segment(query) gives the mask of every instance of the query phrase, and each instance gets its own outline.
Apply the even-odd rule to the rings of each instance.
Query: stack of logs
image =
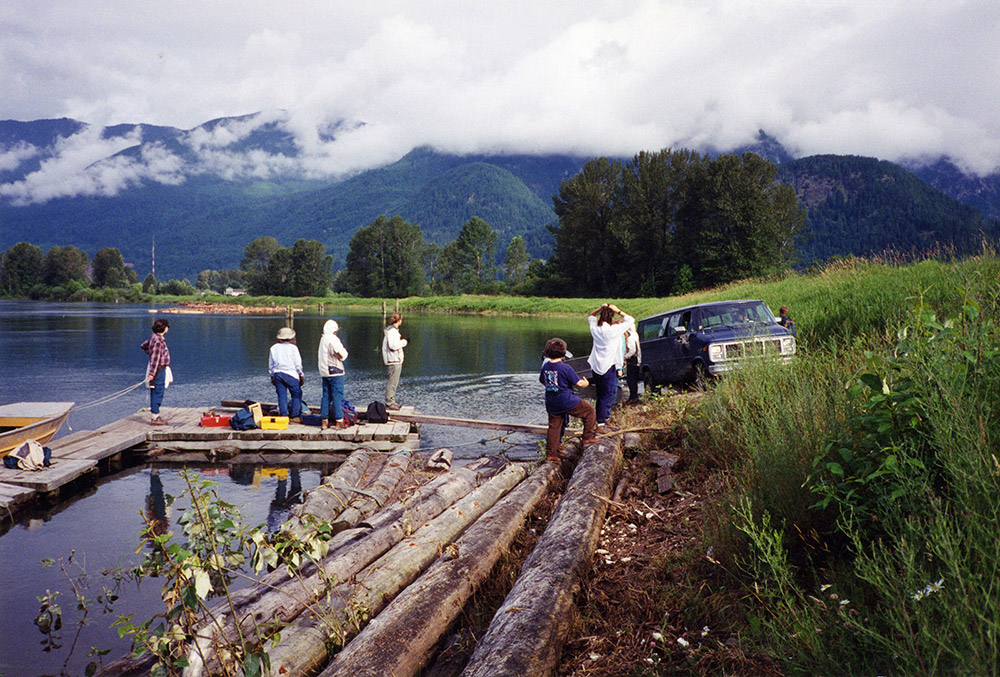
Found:
[[[547,462],[530,473],[527,465],[487,458],[447,472],[413,491],[406,499],[383,505],[412,466],[409,452],[389,455],[359,449],[307,496],[283,528],[293,535],[309,535],[319,521],[329,523],[335,533],[329,544],[329,554],[319,563],[302,566],[293,578],[282,567],[263,576],[256,585],[239,590],[208,609],[196,640],[188,647],[186,676],[212,675],[225,672],[216,649],[280,629],[280,642],[266,647],[272,675],[414,675],[429,662],[438,644],[474,592],[513,541],[529,515],[562,478],[559,465]],[[465,669],[468,675],[520,675],[549,673],[556,665],[571,622],[574,595],[590,565],[622,460],[621,446],[614,436],[591,445],[562,464],[566,472],[580,458],[548,526]],[[148,674],[153,662],[123,658],[105,667],[101,674]],[[383,465],[375,480],[363,488],[359,485],[374,462]]]

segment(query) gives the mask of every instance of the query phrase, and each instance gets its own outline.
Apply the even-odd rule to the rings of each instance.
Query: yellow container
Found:
[[[262,416],[259,426],[262,430],[284,430],[288,428],[289,422],[289,417],[285,416]]]

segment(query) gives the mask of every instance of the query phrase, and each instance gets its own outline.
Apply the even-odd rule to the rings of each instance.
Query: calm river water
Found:
[[[102,481],[93,491],[46,511],[23,513],[17,521],[3,520],[0,540],[0,675],[82,674],[91,647],[110,648],[114,657],[128,649],[109,626],[119,612],[145,619],[157,610],[160,581],[125,588],[110,615],[91,603],[87,626],[79,627],[75,601],[66,574],[57,566],[41,567],[44,558],[71,560],[65,568],[73,578],[85,572],[87,596],[95,598],[114,583],[104,571],[135,562],[143,511],[162,511],[161,494],[180,495],[184,484],[177,470],[138,467]],[[409,339],[398,399],[428,414],[537,423],[545,422],[543,393],[537,381],[541,348],[549,337],[562,336],[578,356],[590,351],[590,340],[585,319],[516,318],[405,313],[401,333]],[[80,407],[141,381],[147,360],[138,345],[149,336],[153,315],[148,306],[0,301],[0,403],[23,401],[74,401]],[[167,336],[175,381],[167,391],[164,406],[212,407],[224,399],[276,399],[267,376],[267,352],[284,320],[283,316],[169,315],[170,330]],[[305,400],[317,406],[321,397],[315,357],[323,322],[331,316],[341,324],[340,336],[349,351],[345,395],[360,409],[375,399],[384,399],[384,369],[379,352],[383,327],[379,314],[335,310],[323,317],[300,315],[293,322],[306,373]],[[224,498],[239,506],[247,523],[275,526],[282,521],[297,489],[313,488],[322,480],[319,470],[273,472],[259,467],[232,478],[227,471],[210,472]],[[499,438],[492,432],[424,425],[421,443],[424,448],[451,447],[457,456],[473,457],[502,450],[516,458],[535,458],[539,438],[525,435]],[[149,405],[147,392],[140,388],[102,405],[74,410],[60,434],[98,427]],[[53,646],[33,623],[45,590],[58,591],[64,619]],[[177,503],[166,518],[174,522],[184,506]]]

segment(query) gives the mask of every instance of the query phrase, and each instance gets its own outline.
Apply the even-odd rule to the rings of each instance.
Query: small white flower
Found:
[[[593,653],[593,652],[589,654],[589,658],[594,661],[595,661],[601,658],[601,654]]]
[[[637,531],[638,527],[634,524],[633,523],[629,523],[628,525],[628,529],[633,533]]]
[[[663,634],[657,631],[653,631],[652,636],[653,640],[657,641],[661,641],[663,638]]]
[[[676,641],[680,646],[684,647],[688,647],[691,643],[683,637],[678,637]]]
[[[701,636],[704,637],[708,635],[710,631],[709,627],[707,625],[702,627]]]
[[[651,664],[655,663],[654,662],[653,658],[649,657],[648,656],[645,660],[647,663]]]
[[[820,587],[820,592],[824,592],[831,587],[832,587],[831,584],[822,584]]]
[[[649,512],[645,514],[645,517],[648,521],[648,519],[652,519],[654,517],[654,513],[650,512]]]
[[[840,599],[839,605],[842,607],[848,604],[849,604],[849,600],[845,599],[841,600]]]

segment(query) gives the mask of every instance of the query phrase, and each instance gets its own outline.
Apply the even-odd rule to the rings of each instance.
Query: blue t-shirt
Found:
[[[580,379],[572,367],[562,361],[555,362],[549,361],[542,366],[539,380],[545,387],[546,412],[556,415],[564,414],[572,409],[580,402],[580,398],[574,393],[573,388]]]

